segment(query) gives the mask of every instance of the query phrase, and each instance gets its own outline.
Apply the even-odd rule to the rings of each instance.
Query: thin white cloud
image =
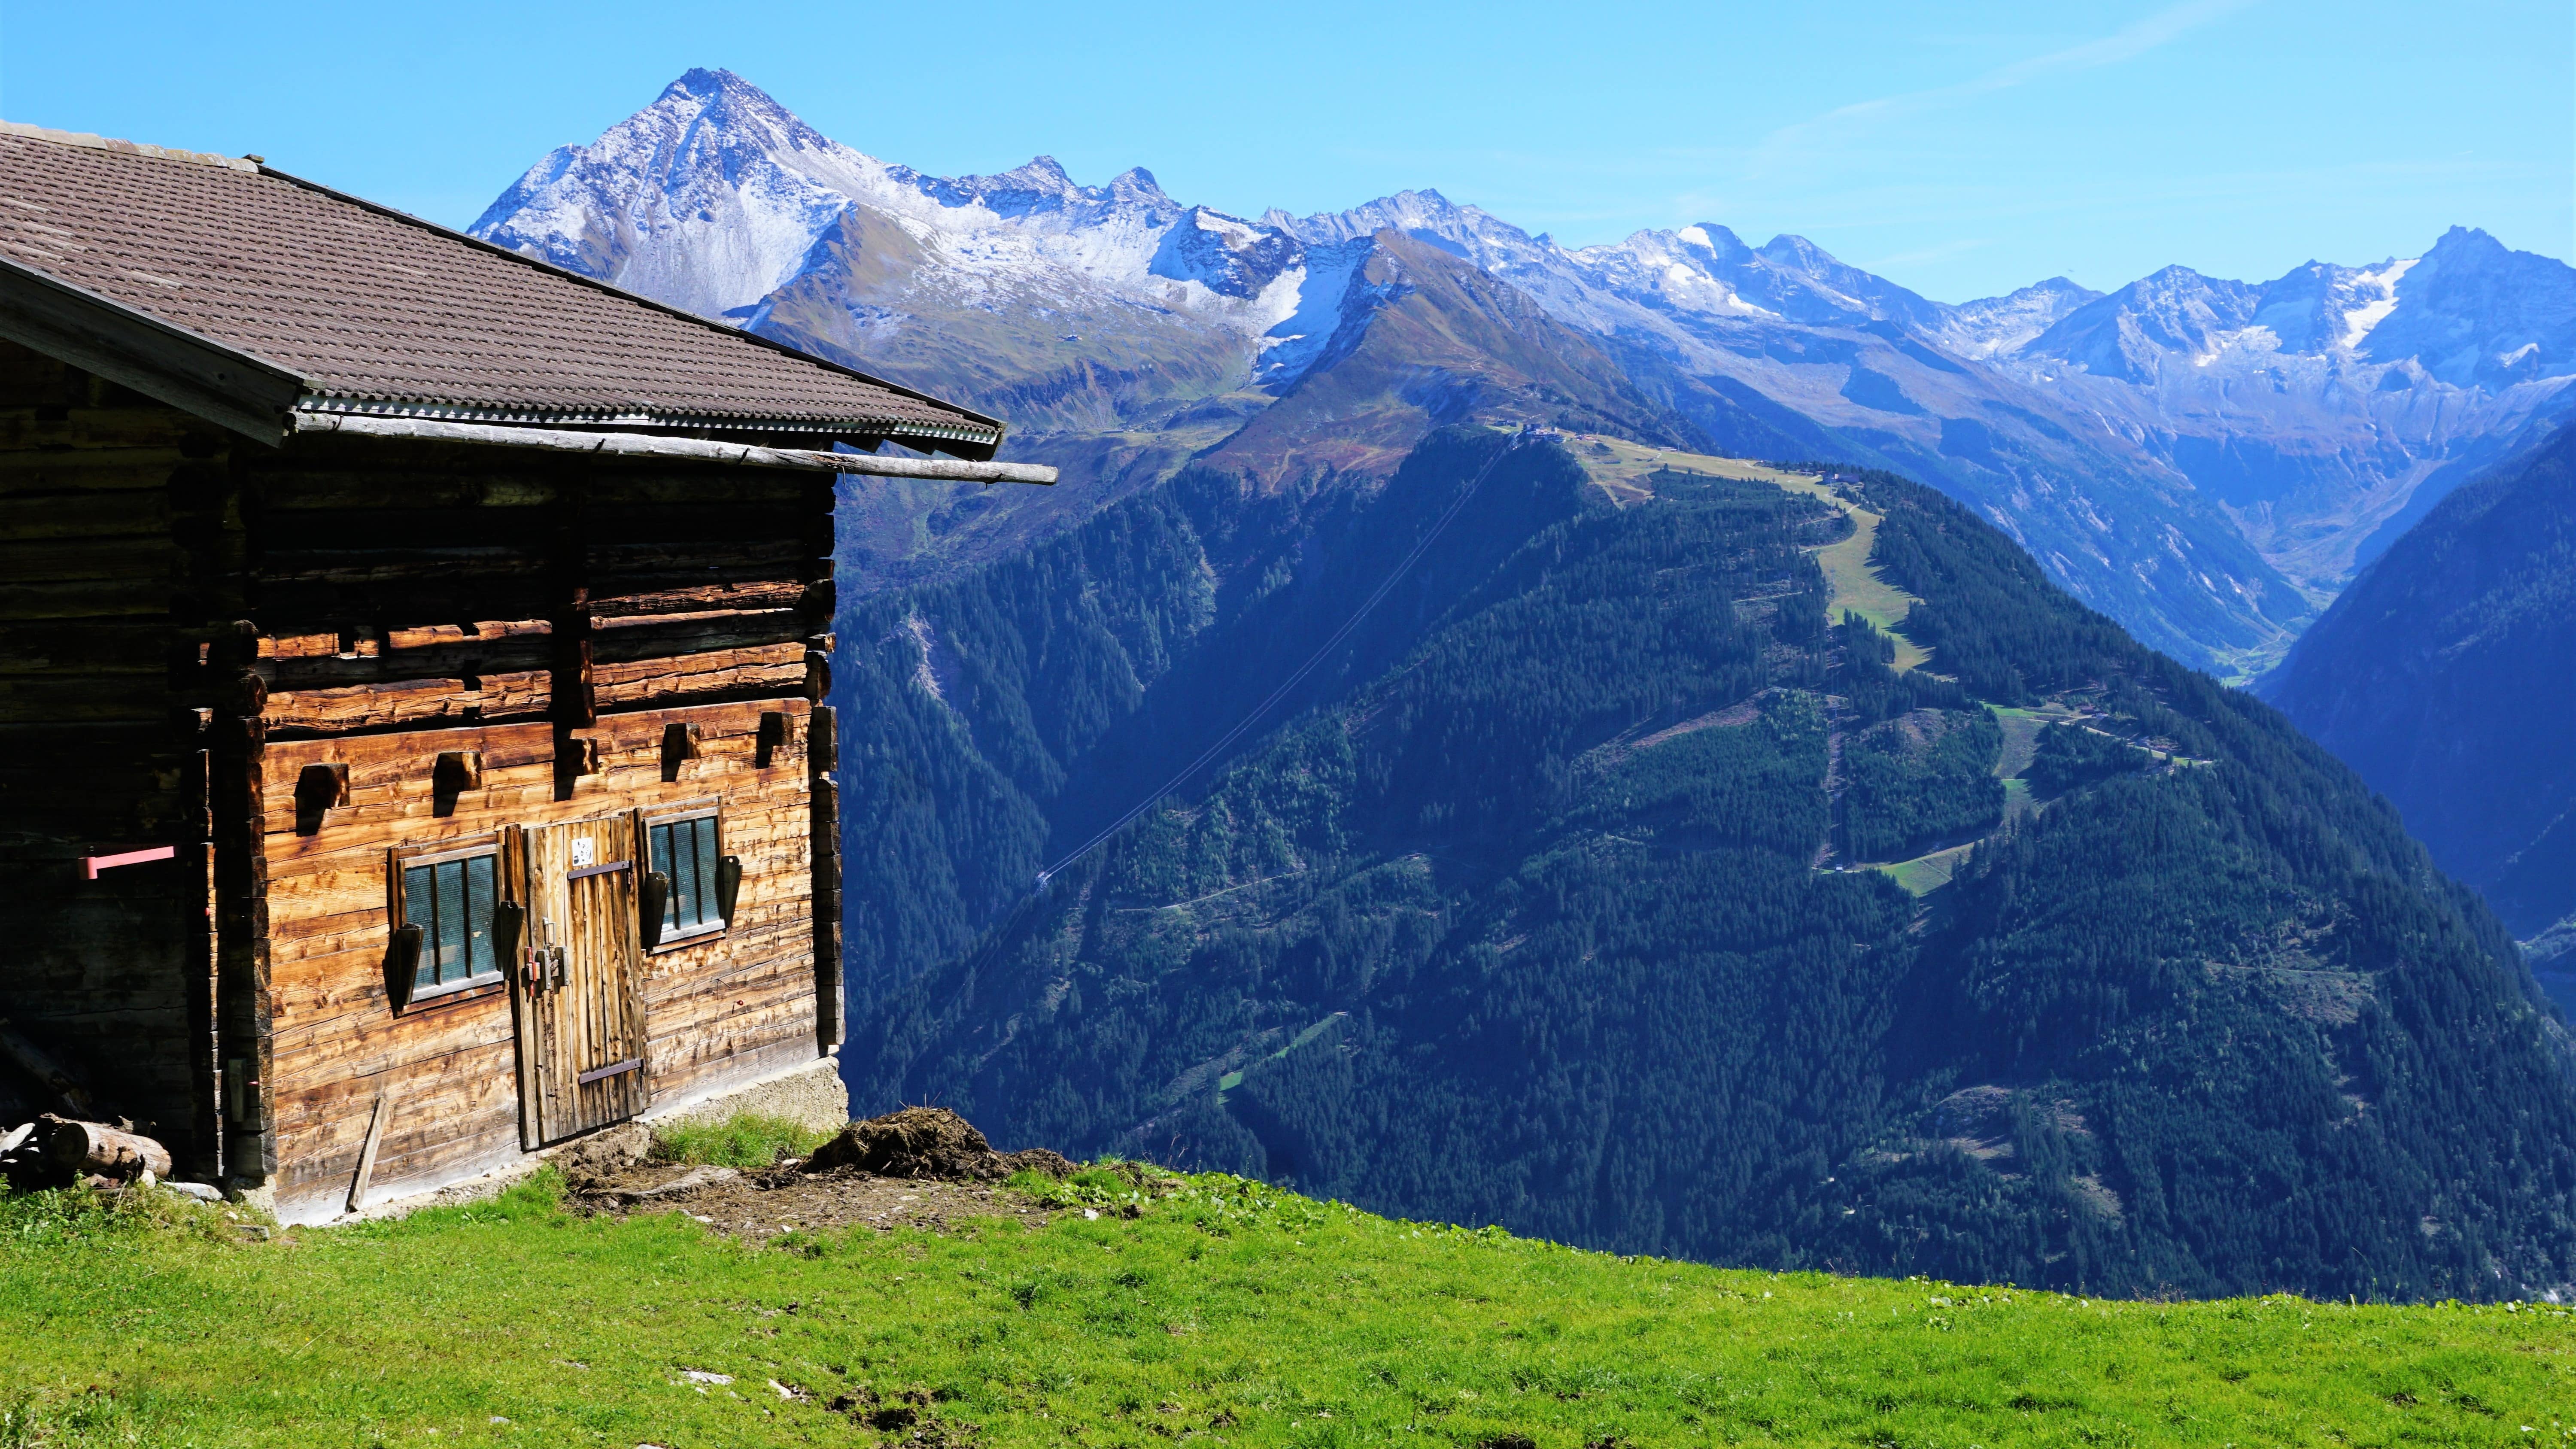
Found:
[[[1853,103],[1772,132],[1758,149],[1771,155],[1843,140],[1878,123],[2047,78],[2124,63],[2251,4],[2254,0],[2185,0],[2135,22],[2110,35],[2004,65],[1959,83]]]

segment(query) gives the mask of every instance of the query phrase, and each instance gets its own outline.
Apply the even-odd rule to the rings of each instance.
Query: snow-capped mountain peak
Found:
[[[1935,333],[1946,346],[1966,357],[1983,359],[2017,352],[2071,312],[2103,295],[2060,276],[1996,297],[1977,299],[1952,308]]]
[[[887,167],[819,134],[761,90],[729,72],[694,68],[667,87],[655,101],[587,146],[558,147],[503,194],[470,229],[473,234],[706,315],[734,314],[755,304],[784,281],[853,193],[885,185]]]
[[[1005,295],[1036,312],[1048,336],[1080,336],[1060,320],[1103,302],[1101,288],[1120,294],[1128,307],[1181,308],[1248,340],[1297,311],[1294,278],[1303,254],[1293,238],[1173,201],[1141,166],[1097,186],[1082,186],[1050,155],[992,174],[941,178],[884,162],[824,137],[758,88],[726,71],[692,70],[592,145],[557,148],[505,192],[473,227],[475,234],[707,315],[745,320],[812,267],[848,267],[847,245],[855,233],[876,234],[880,252],[899,234],[939,263],[928,278],[962,304],[990,309]],[[853,226],[847,218],[855,208],[882,220]]]
[[[2435,472],[2553,412],[2576,363],[2576,269],[2456,227],[2422,255],[2355,268],[2314,261],[2260,285],[2169,267],[2103,295],[2061,278],[1954,307],[1930,301],[1789,232],[1756,246],[1711,221],[1571,249],[1425,187],[1337,211],[1247,219],[1175,200],[1141,166],[1087,186],[1045,154],[993,174],[936,177],[841,146],[737,75],[693,69],[594,142],[549,151],[473,227],[489,240],[1071,437],[1170,433],[1183,457],[1290,398],[1302,422],[1273,430],[1341,466],[1389,457],[1400,428],[1361,445],[1332,434],[1358,417],[1437,416],[1556,373],[1542,353],[1582,354],[1549,388],[1602,389],[1609,368],[1646,387],[1598,416],[1630,416],[1650,392],[1724,448],[1898,467],[1953,491],[2024,542],[2068,585],[2161,645],[2209,662],[2273,649]],[[1519,359],[1501,372],[1467,362],[1459,336],[1476,335]]]
[[[2372,362],[2414,359],[2431,375],[2456,385],[2497,389],[2576,372],[2576,270],[2553,258],[2509,249],[2484,231],[2453,227],[2417,260],[2388,280],[2392,305],[2355,339],[2355,349]]]

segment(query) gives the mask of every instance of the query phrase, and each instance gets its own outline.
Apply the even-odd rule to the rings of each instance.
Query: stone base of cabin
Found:
[[[497,1197],[560,1155],[600,1148],[610,1138],[629,1135],[636,1156],[648,1148],[650,1130],[657,1125],[717,1121],[743,1114],[785,1119],[814,1130],[835,1131],[850,1121],[847,1089],[839,1075],[839,1060],[835,1055],[807,1061],[748,1081],[724,1084],[700,1096],[657,1106],[637,1119],[521,1156],[501,1166],[458,1181],[370,1203],[355,1212],[318,1210],[309,1202],[277,1214],[288,1225],[334,1224],[397,1218],[427,1208],[465,1205]],[[278,1212],[273,1188],[236,1189],[233,1198],[267,1212]]]
[[[743,1114],[789,1120],[812,1130],[836,1132],[851,1120],[847,1087],[838,1074],[839,1062],[835,1054],[741,1084],[721,1086],[701,1097],[657,1105],[638,1119],[649,1126],[670,1123],[714,1122]]]

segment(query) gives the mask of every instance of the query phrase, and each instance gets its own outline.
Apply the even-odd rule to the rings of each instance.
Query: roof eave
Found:
[[[0,336],[271,446],[280,444],[290,429],[289,416],[308,389],[305,379],[282,366],[0,256]]]
[[[503,446],[590,456],[664,458],[752,467],[783,468],[829,473],[958,482],[1054,484],[1059,470],[1038,464],[907,458],[859,452],[774,447],[701,439],[618,432],[573,431],[436,419],[305,412],[295,416],[296,433],[456,444]]]
[[[970,416],[952,424],[900,418],[785,418],[736,414],[694,414],[647,407],[565,407],[528,403],[467,403],[309,392],[296,399],[297,413],[431,420],[504,426],[570,429],[620,429],[659,428],[757,439],[799,434],[847,440],[880,438],[976,461],[991,460],[1003,440],[1004,426]]]

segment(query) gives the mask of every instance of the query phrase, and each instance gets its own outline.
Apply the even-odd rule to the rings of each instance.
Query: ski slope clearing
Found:
[[[1899,632],[1903,620],[1918,599],[1881,577],[1869,564],[1881,518],[1840,494],[1819,475],[1788,472],[1744,460],[1659,449],[1608,437],[1577,434],[1566,445],[1602,492],[1624,507],[1653,497],[1653,475],[1663,470],[1768,483],[1821,500],[1843,512],[1856,525],[1850,537],[1813,551],[1832,591],[1827,617],[1839,620],[1846,611],[1859,614],[1893,638],[1897,651],[1894,667],[1901,673],[1926,664],[1930,654]]]

